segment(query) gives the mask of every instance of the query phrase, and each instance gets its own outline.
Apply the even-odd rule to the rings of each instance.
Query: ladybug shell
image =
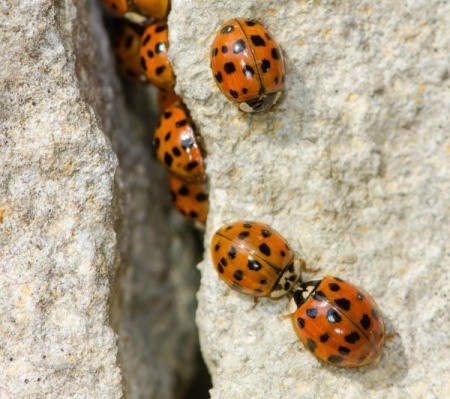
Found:
[[[203,225],[205,223],[208,212],[208,196],[206,188],[202,183],[187,183],[174,176],[170,176],[169,183],[170,191],[175,208],[186,217]]]
[[[220,277],[232,288],[242,293],[258,297],[270,296],[274,298],[282,296],[291,289],[300,276],[299,268],[294,265],[294,254],[283,237],[269,226],[260,222],[244,221],[240,221],[223,225],[213,236],[210,248],[213,264]]]
[[[146,78],[141,69],[140,62],[140,35],[136,30],[129,26],[123,26],[119,33],[115,38],[113,46],[114,48],[114,53],[118,69],[121,74],[130,80],[137,82],[145,82]]]
[[[103,0],[104,5],[117,16],[123,16],[128,11],[128,7],[127,0]]]
[[[278,98],[276,94],[282,92],[284,84],[285,68],[280,47],[265,28],[260,23],[248,19],[236,18],[226,21],[220,28],[211,46],[211,65],[215,81],[224,95],[233,102],[246,103],[247,107],[240,107],[246,112],[262,112],[268,110]]]
[[[150,25],[145,30],[142,36],[140,52],[140,61],[143,72],[152,84],[163,90],[172,91],[175,84],[175,78],[173,70],[168,58],[167,52],[169,47],[167,22],[161,21]]]
[[[182,101],[180,97],[173,92],[167,92],[159,89],[158,94],[158,103],[160,111],[163,112],[169,107],[175,104],[181,103]]]
[[[169,8],[169,0],[134,0],[135,5],[144,13],[157,19],[163,19],[167,15]]]
[[[203,182],[205,179],[205,172],[202,153],[198,143],[198,139],[195,135],[192,123],[183,106],[179,105],[173,105],[167,109],[160,118],[155,133],[153,141],[153,146],[157,157],[170,172],[186,182]]]
[[[357,287],[336,277],[326,276],[322,280],[303,283],[294,294],[294,299],[300,304],[298,308],[292,315],[293,327],[298,337],[309,350],[322,360],[332,364],[344,367],[356,367],[366,365],[374,361],[380,354],[384,340],[385,330],[381,312],[372,297]],[[316,286],[302,304],[301,294],[307,292],[311,286]]]

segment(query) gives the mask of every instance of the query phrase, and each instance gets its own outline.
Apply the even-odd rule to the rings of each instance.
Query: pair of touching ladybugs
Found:
[[[247,221],[239,221],[221,226],[212,237],[210,250],[213,263],[219,277],[235,290],[254,297],[266,297],[277,299],[287,294],[292,295],[290,310],[293,327],[298,337],[309,351],[328,363],[344,367],[357,367],[369,364],[380,355],[385,335],[383,318],[379,309],[372,297],[359,288],[336,277],[327,276],[322,279],[299,283],[301,272],[304,262],[295,258],[293,250],[282,236],[268,225],[259,222]]]

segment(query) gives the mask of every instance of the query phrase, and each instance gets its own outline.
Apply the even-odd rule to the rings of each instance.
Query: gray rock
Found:
[[[122,398],[166,398],[178,397],[195,370],[196,329],[194,324],[195,292],[198,282],[195,267],[196,249],[188,227],[171,213],[165,173],[150,155],[149,144],[156,107],[141,88],[128,93],[134,110],[126,109],[121,88],[115,75],[109,48],[96,2],[78,2],[50,3],[45,1],[17,2],[8,0],[0,5],[0,94],[0,355],[0,398]]]
[[[177,89],[184,97],[205,143],[210,187],[210,212],[205,240],[205,260],[199,265],[202,276],[197,317],[203,354],[214,379],[213,398],[402,398],[444,398],[449,388],[442,379],[449,372],[448,330],[450,326],[448,308],[450,194],[449,173],[449,71],[450,6],[445,2],[415,1],[410,3],[390,1],[372,2],[243,1],[209,2],[173,0],[169,19],[171,47],[169,51],[177,77]],[[259,220],[273,225],[304,257],[310,267],[321,268],[316,274],[305,273],[304,279],[333,273],[355,283],[373,295],[383,311],[389,335],[382,358],[373,365],[356,370],[325,365],[302,348],[289,322],[278,317],[287,313],[287,300],[262,300],[253,308],[253,300],[229,289],[217,276],[210,261],[208,246],[212,235],[223,223],[241,219]],[[287,69],[286,90],[279,105],[270,114],[246,115],[224,97],[214,83],[209,66],[210,45],[220,24],[230,17],[250,17],[263,22],[284,50]]]

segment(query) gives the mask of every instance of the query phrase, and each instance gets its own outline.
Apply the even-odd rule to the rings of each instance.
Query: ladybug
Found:
[[[127,0],[103,0],[103,4],[112,12],[116,15],[120,17],[125,15],[128,11],[128,4]]]
[[[161,21],[152,24],[146,28],[141,38],[140,59],[141,67],[144,73],[151,83],[161,89],[168,91],[172,91],[175,85],[175,78],[173,70],[168,58],[167,53],[169,47],[168,36],[168,29],[167,22]]]
[[[372,362],[380,355],[385,335],[385,329],[381,312],[372,297],[359,288],[336,277],[327,276],[320,280],[315,280],[302,283],[294,293],[291,305],[294,309],[291,316],[294,330],[307,349],[325,362],[344,367],[356,367],[366,365]]]
[[[275,104],[281,95],[283,89],[285,77],[285,68],[281,49],[266,28],[259,23],[251,19],[236,18],[226,21],[220,28],[211,46],[211,66],[215,81],[222,92],[229,100],[240,104],[240,109],[250,113],[267,111]]]
[[[181,98],[173,92],[167,92],[159,89],[158,94],[158,103],[160,111],[163,112],[169,107],[172,105],[177,104],[182,102]]]
[[[268,296],[273,299],[277,299],[291,291],[299,279],[303,260],[294,260],[294,253],[282,236],[268,225],[259,222],[249,221],[237,221],[223,226],[217,230],[212,239],[210,249],[213,264],[220,277],[232,288],[242,293],[256,297],[263,297]]]
[[[144,82],[147,80],[141,69],[140,62],[140,55],[139,51],[140,47],[140,35],[132,26],[124,25],[113,41],[113,48],[117,66],[118,69],[121,74],[130,80],[138,82]]]
[[[170,172],[186,182],[203,182],[205,179],[205,171],[201,149],[199,145],[199,137],[196,136],[192,122],[185,108],[181,105],[177,104],[167,108],[160,118],[155,133],[153,141],[153,147],[157,157]]]
[[[169,181],[169,185],[173,203],[177,210],[186,217],[201,225],[205,224],[209,206],[208,201],[208,195],[205,186],[200,183],[187,183],[174,176],[170,176]]]
[[[166,17],[168,13],[169,9],[169,0],[134,0],[135,5],[144,13],[157,19],[162,19]]]

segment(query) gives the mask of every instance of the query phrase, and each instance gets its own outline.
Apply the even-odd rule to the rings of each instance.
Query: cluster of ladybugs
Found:
[[[292,294],[291,317],[296,334],[309,351],[328,363],[345,367],[356,367],[370,364],[380,355],[385,336],[384,324],[381,313],[372,297],[357,287],[336,277],[327,276],[322,279],[299,283],[304,263],[301,259],[295,259],[294,252],[283,237],[269,226],[259,222],[239,221],[223,225],[213,236],[210,249],[213,263],[218,274],[231,288],[247,295],[277,299],[287,294]],[[149,81],[161,89],[160,102],[165,107],[154,136],[153,145],[158,158],[171,174],[171,189],[177,208],[190,218],[201,223],[205,222],[208,208],[206,191],[204,187],[205,171],[200,139],[196,134],[191,120],[185,107],[172,91],[175,84],[175,77],[167,55],[168,35],[166,22],[154,22],[140,34],[128,27],[115,48],[119,66],[128,77],[142,81]],[[280,97],[284,85],[285,69],[281,49],[266,28],[254,20],[237,18],[226,21],[219,29],[211,47],[211,66],[215,81],[224,95],[246,112],[267,112]],[[160,18],[166,18],[169,6],[168,0],[103,0],[118,15],[135,12]]]
[[[174,92],[175,76],[167,55],[169,44],[166,18],[169,11],[169,0],[104,0],[104,4],[119,17],[125,17],[113,41],[113,47],[118,69],[124,77],[135,82],[150,83],[159,89],[158,101],[161,114],[153,139],[153,147],[157,157],[169,172],[169,188],[175,208],[199,226],[203,226],[206,220],[209,205],[205,181],[206,176],[203,159],[203,152],[200,145],[200,138],[195,132],[194,126],[187,109],[180,99]]]

